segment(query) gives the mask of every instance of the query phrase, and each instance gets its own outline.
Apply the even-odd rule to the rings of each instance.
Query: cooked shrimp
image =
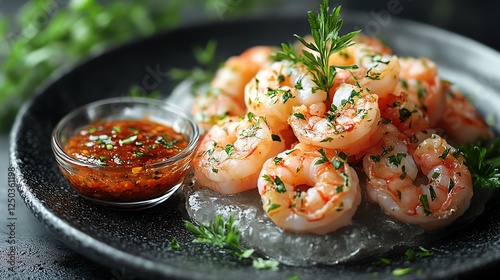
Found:
[[[379,99],[379,104],[382,118],[389,121],[399,129],[401,139],[406,141],[409,146],[410,151],[414,151],[420,142],[429,137],[436,131],[430,127],[427,116],[423,110],[409,98],[407,92],[401,92],[400,96],[393,95],[389,95],[383,99]]]
[[[317,85],[313,82],[311,73],[307,70],[305,65],[297,64],[285,60],[272,63],[267,67],[263,67],[249,83],[245,86],[245,100],[248,111],[258,115],[265,116],[271,128],[277,130],[283,130],[288,128],[287,119],[292,112],[292,107],[301,104],[310,104],[322,102],[327,98],[327,94],[323,91],[316,89]]]
[[[480,140],[488,140],[492,139],[493,135],[491,130],[486,122],[475,108],[462,93],[454,89],[447,85],[446,104],[446,109],[441,119],[437,125],[437,127],[442,128],[451,141],[457,145],[461,145],[474,142]]]
[[[200,185],[214,190],[222,194],[235,194],[257,187],[257,181],[262,164],[269,158],[284,150],[285,145],[279,134],[277,134],[270,130],[264,118],[255,116],[250,113],[243,117],[227,117],[212,127],[203,138],[198,147],[194,158],[192,164],[194,168],[194,175]]]
[[[372,52],[385,55],[392,55],[392,49],[388,46],[384,44],[381,40],[375,37],[364,35],[360,33],[351,39],[354,44],[338,52],[333,53],[329,58],[329,64],[336,66],[345,66],[354,65],[358,63],[356,59],[356,53],[360,46],[364,46],[364,48],[368,48],[372,50]],[[305,49],[305,45],[297,41],[294,47],[297,53],[301,54],[304,49],[305,51],[315,54],[317,53],[309,49]],[[309,43],[313,43],[314,41],[312,35],[308,35],[303,37],[304,40]]]
[[[200,129],[200,133],[203,135],[216,123],[227,116],[243,116],[246,112],[246,108],[229,95],[223,94],[218,90],[213,88],[211,88],[197,95],[193,103],[192,114]]]
[[[244,95],[244,87],[253,77],[261,67],[271,61],[270,55],[275,49],[269,46],[255,46],[247,49],[238,56],[233,56],[226,60],[223,66],[217,70],[213,79],[207,89],[205,89],[196,96],[191,113],[195,118],[203,133],[205,132],[220,119],[226,116],[243,116],[246,112],[245,103],[243,99]]]
[[[329,57],[329,64],[333,66],[349,66],[356,65],[359,69],[344,70],[338,67],[336,76],[330,94],[334,93],[339,85],[344,83],[359,84],[361,87],[369,89],[372,93],[375,93],[381,97],[384,97],[389,94],[394,94],[396,86],[398,85],[400,68],[398,57],[391,54],[390,49],[383,48],[382,45],[375,40],[371,41],[364,37],[360,36],[355,44],[335,53]],[[312,37],[306,37],[306,40],[312,41]]]
[[[436,63],[428,58],[424,57],[417,58],[409,57],[400,57],[399,61],[401,69],[400,74],[400,81],[398,86],[396,92],[404,91],[408,92],[410,100],[419,105],[425,112],[428,116],[430,126],[435,127],[437,123],[441,118],[446,105],[445,94],[442,81],[439,75]]]
[[[223,93],[231,96],[243,105],[244,90],[245,86],[255,75],[261,67],[271,62],[271,54],[276,48],[269,46],[255,46],[247,49],[244,52],[237,56],[233,56],[226,60],[223,66],[216,71],[215,76],[211,83],[211,87],[221,90]]]
[[[441,229],[446,227],[460,216],[468,209],[473,193],[472,179],[469,171],[459,153],[442,138],[435,134],[421,142],[413,154],[409,154],[405,143],[399,139],[399,131],[390,123],[386,128],[386,132],[381,144],[371,149],[363,160],[363,167],[368,179],[366,189],[371,200],[378,203],[385,212],[399,221],[417,225],[428,231]]]
[[[284,151],[266,161],[263,166],[258,181],[258,188],[263,205],[263,209],[277,226],[286,231],[309,233],[320,235],[330,233],[351,223],[351,219],[361,201],[361,194],[358,177],[355,171],[343,158],[325,150],[299,143],[291,150]]]
[[[400,69],[399,58],[394,55],[384,54],[376,52],[374,48],[361,44],[356,44],[354,55],[358,69],[349,71],[355,78],[355,82],[359,83],[361,87],[369,89],[371,93],[375,93],[382,98],[390,94],[396,94],[395,89],[399,82]],[[347,70],[343,70],[344,74]]]
[[[368,142],[372,134],[377,130],[377,126],[380,118],[380,111],[378,105],[378,96],[375,94],[371,94],[355,86],[348,84],[343,84],[336,92],[333,98],[331,109],[327,111],[323,103],[309,106],[302,105],[294,107],[288,121],[294,132],[300,142],[315,146],[342,151],[351,155],[359,153]]]
[[[376,53],[385,54],[392,54],[392,49],[378,38],[373,36],[368,36],[361,33],[358,33],[353,39],[354,42],[366,45],[373,49]]]

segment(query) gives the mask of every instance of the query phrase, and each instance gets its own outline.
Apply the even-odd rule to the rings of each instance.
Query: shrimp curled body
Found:
[[[377,129],[378,124],[380,117],[380,113],[377,95],[368,93],[358,87],[348,84],[344,84],[339,87],[334,96],[330,111],[322,110],[311,110],[315,104],[308,107],[304,105],[293,107],[293,114],[289,117],[288,121],[299,141],[307,144],[325,148],[338,150],[350,154],[356,154],[363,150],[370,138]]]
[[[245,102],[247,110],[257,115],[265,115],[270,127],[276,130],[284,130],[289,128],[287,118],[291,115],[293,107],[302,104],[307,105],[322,102],[327,98],[327,93],[315,88],[316,86],[312,79],[312,75],[307,70],[305,65],[301,64],[295,64],[290,61],[279,61],[271,64],[266,67],[262,67],[252,80],[245,86]]]
[[[351,219],[355,212],[361,200],[361,194],[358,177],[354,169],[340,158],[330,152],[328,157],[323,149],[299,143],[293,149],[282,152],[275,157],[268,159],[264,164],[258,182],[258,187],[264,210],[277,226],[286,231],[305,233],[311,233],[319,235],[330,233],[351,223]],[[342,163],[336,166],[331,162]],[[329,159],[333,160],[325,160],[325,156]]]
[[[273,133],[268,126],[264,118],[255,116],[251,114],[247,114],[244,118],[236,117],[227,117],[216,125],[212,126],[198,146],[195,158],[192,163],[195,177],[200,185],[211,189],[222,194],[230,195],[256,188],[258,175],[265,160],[284,150],[285,146],[279,134]]]
[[[469,207],[473,193],[471,175],[459,153],[442,138],[435,134],[420,143],[413,154],[408,153],[407,145],[398,138],[395,127],[391,125],[386,134],[382,139],[382,145],[373,148],[363,159],[364,170],[368,177],[367,192],[372,201],[377,202],[385,212],[400,221],[417,225],[428,231],[442,229],[462,215]]]

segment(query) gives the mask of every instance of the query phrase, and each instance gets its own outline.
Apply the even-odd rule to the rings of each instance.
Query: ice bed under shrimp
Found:
[[[183,186],[186,210],[190,218],[197,223],[206,225],[215,220],[217,213],[227,217],[232,213],[239,220],[242,242],[247,248],[251,248],[260,254],[276,260],[283,264],[295,266],[332,265],[360,260],[385,254],[397,247],[405,246],[412,247],[423,245],[432,246],[432,242],[467,226],[484,211],[486,203],[491,196],[491,192],[486,190],[475,192],[468,210],[452,224],[444,230],[435,232],[427,232],[418,226],[400,222],[390,217],[382,211],[379,205],[369,201],[366,192],[362,191],[362,201],[353,217],[350,225],[341,228],[332,233],[322,235],[288,232],[281,229],[275,225],[263,209],[261,199],[257,189],[253,189],[234,195],[223,195],[199,185],[192,174],[187,179]],[[189,109],[193,101],[184,94],[190,88],[190,81],[185,81],[175,89],[169,100]],[[362,190],[367,181],[362,172],[358,172],[360,184]]]
[[[200,187],[192,177],[185,183],[183,188],[186,199],[186,208],[189,215],[196,223],[208,225],[210,221],[214,221],[217,214],[221,214],[227,218],[231,212],[240,220],[239,225],[243,244],[263,255],[279,261],[281,263],[294,266],[333,265],[382,255],[399,246],[406,246],[410,247],[431,245],[432,242],[467,226],[479,215],[484,211],[484,206],[489,198],[491,193],[487,191],[476,193],[472,199],[471,205],[464,215],[458,219],[448,228],[440,232],[429,233],[417,226],[396,221],[382,212],[377,204],[369,202],[365,194],[359,207],[352,219],[352,224],[339,229],[331,234],[319,235],[289,232],[284,231],[275,225],[263,210],[258,190],[254,189],[236,195],[228,196],[219,194],[212,190]]]

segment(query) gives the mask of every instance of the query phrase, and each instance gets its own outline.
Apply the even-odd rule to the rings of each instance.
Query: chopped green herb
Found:
[[[274,156],[273,161],[275,164],[275,165],[279,165],[283,160],[283,158],[279,157],[275,157]]]
[[[381,155],[371,155],[370,158],[372,161],[377,163],[380,162],[381,158]]]
[[[405,153],[397,153],[397,154],[389,156],[388,159],[389,163],[394,164],[392,165],[398,166],[400,165],[403,158],[407,156],[406,155]]]
[[[419,198],[420,202],[424,209],[424,214],[427,215],[427,216],[432,214],[432,213],[429,208],[428,198],[427,195],[420,195]]]
[[[171,241],[169,245],[171,249],[177,250],[181,248],[179,243],[176,237],[174,237]]]
[[[284,184],[279,177],[280,176],[276,176],[274,180],[274,184],[276,185],[276,191],[280,193],[282,193],[286,192],[286,186],[285,188]]]
[[[293,114],[296,118],[304,120],[306,119],[304,115],[300,113],[295,113]]]
[[[282,206],[279,204],[273,204],[275,203],[272,204],[268,207],[267,212],[269,212],[273,210],[277,209]]]
[[[263,269],[278,270],[279,262],[275,260],[265,260],[261,258],[258,258],[253,260],[253,267],[257,269]]]
[[[327,137],[323,139],[319,142],[329,142],[333,141],[333,138],[329,137]]]
[[[282,102],[285,103],[291,98],[295,98],[290,91],[291,90],[286,90],[288,91],[284,91],[282,95]]]
[[[138,136],[136,135],[132,135],[134,136],[131,136],[127,138],[120,141],[123,144],[129,144],[133,142],[137,139]]]
[[[331,158],[333,159],[331,161],[334,167],[334,168],[338,170],[339,169],[344,165],[344,161],[343,160],[339,160],[335,158]]]
[[[392,275],[397,276],[403,276],[408,274],[411,273],[412,269],[411,267],[406,267],[408,268],[397,268],[392,271]]]
[[[203,225],[195,226],[191,221],[184,220],[184,225],[189,231],[195,235],[195,238],[191,241],[195,243],[209,244],[226,249],[234,254],[241,259],[253,259],[253,266],[258,269],[265,269],[278,270],[279,262],[272,260],[267,260],[257,257],[253,257],[254,251],[253,249],[248,249],[242,246],[240,241],[241,233],[238,227],[240,222],[234,218],[234,214],[231,212],[226,220],[221,214],[217,214],[215,221],[210,221],[208,225]]]
[[[453,189],[455,185],[455,184],[452,178],[449,179],[448,193],[450,193]]]
[[[380,257],[378,260],[373,262],[372,264],[375,265],[389,265],[393,262],[389,259],[384,257]]]
[[[429,186],[430,198],[431,196],[431,201],[434,201],[437,196],[436,192],[435,191],[433,186],[431,186],[433,185]]]
[[[404,164],[401,168],[402,172],[400,176],[400,179],[403,180],[405,179],[407,175],[406,171],[406,167]]]
[[[228,156],[230,156],[234,153],[235,149],[233,145],[229,144],[226,144],[225,151],[226,152]]]
[[[261,177],[263,178],[267,181],[271,183],[276,186],[276,190],[278,193],[282,193],[286,192],[286,188],[284,185],[284,184],[278,176],[275,176],[274,180],[270,175],[265,174]]]
[[[317,151],[321,154],[321,158],[314,163],[314,165],[324,164],[325,163],[329,162],[329,161],[325,152],[324,149],[320,149]]]
[[[144,155],[144,153],[139,151],[134,151],[133,154],[135,157],[140,157]]]
[[[447,156],[451,149],[452,148],[446,148],[445,151],[438,157],[444,160]]]
[[[404,107],[399,109],[399,120],[402,122],[404,122],[410,118],[412,114],[412,112],[406,108],[405,109]]]

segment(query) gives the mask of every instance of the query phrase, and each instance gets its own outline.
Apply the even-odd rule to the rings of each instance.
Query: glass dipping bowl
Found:
[[[198,127],[191,116],[175,105],[156,99],[132,97],[118,97],[97,101],[77,108],[61,119],[53,130],[51,137],[51,146],[60,170],[74,191],[84,198],[109,208],[125,210],[136,210],[152,207],[167,200],[181,185],[190,168],[190,164],[199,141],[200,135]],[[65,146],[70,138],[89,125],[104,121],[133,120],[144,120],[144,119],[170,127],[176,132],[184,136],[187,141],[187,146],[174,155],[163,160],[141,166],[108,166],[75,158],[66,153]]]

